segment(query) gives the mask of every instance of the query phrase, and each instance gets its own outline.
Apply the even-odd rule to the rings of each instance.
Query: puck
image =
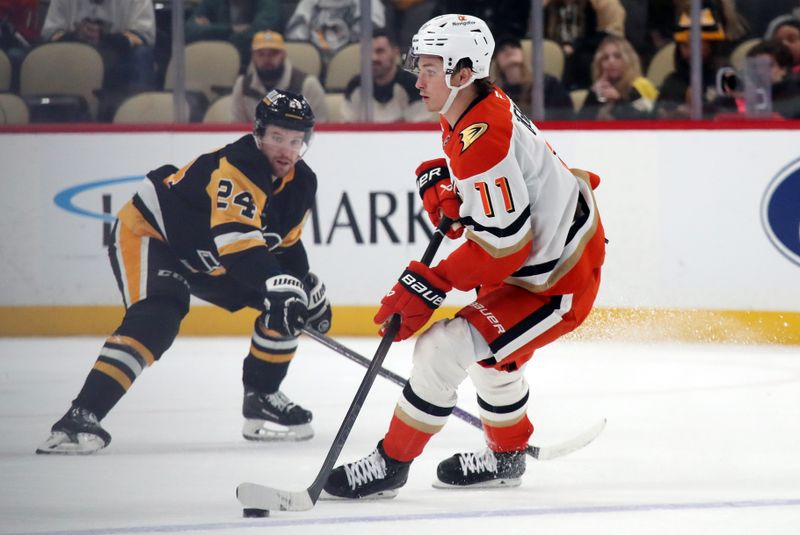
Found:
[[[269,516],[269,510],[262,509],[256,508],[243,508],[243,516],[246,518],[261,518]]]

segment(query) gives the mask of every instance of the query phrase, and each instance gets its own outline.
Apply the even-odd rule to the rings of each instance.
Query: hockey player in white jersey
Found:
[[[487,447],[477,452],[459,453],[439,463],[434,487],[517,486],[526,467],[524,450],[534,429],[526,412],[529,389],[522,370],[534,351],[578,327],[590,312],[599,286],[606,241],[592,192],[600,180],[592,173],[567,168],[537,129],[488,77],[495,42],[486,24],[476,17],[450,14],[434,18],[419,28],[406,59],[406,67],[417,75],[416,86],[429,110],[440,112],[444,157],[422,163],[416,171],[422,201],[434,225],[443,214],[457,222],[448,234],[452,238],[465,238],[460,246],[433,268],[413,260],[384,299],[374,321],[382,325],[395,313],[402,318],[397,340],[408,338],[423,327],[450,290],[477,291],[477,299],[459,311],[454,318],[438,321],[420,335],[415,345],[411,375],[394,410],[387,433],[368,457],[335,468],[325,486],[325,498],[390,498],[405,484],[412,461],[421,454],[429,439],[444,426],[456,403],[457,386],[469,375],[476,388]]]

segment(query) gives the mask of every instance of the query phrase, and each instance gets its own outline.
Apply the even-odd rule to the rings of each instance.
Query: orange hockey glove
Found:
[[[384,297],[381,301],[381,307],[374,318],[376,324],[382,325],[379,334],[383,336],[387,322],[393,314],[399,314],[401,319],[401,326],[394,340],[400,341],[410,337],[427,323],[433,313],[443,302],[447,292],[452,289],[451,284],[431,270],[428,266],[417,261],[412,261],[391,290]]]
[[[447,233],[448,238],[455,239],[461,236],[463,232],[463,226],[458,222],[459,216],[460,201],[456,193],[445,158],[439,158],[426,161],[419,165],[416,170],[418,191],[423,202],[423,206],[434,226],[439,226],[442,214],[454,221]]]

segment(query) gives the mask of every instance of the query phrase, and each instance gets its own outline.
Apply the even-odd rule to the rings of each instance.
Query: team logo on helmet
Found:
[[[488,124],[483,122],[472,124],[463,129],[459,134],[461,138],[462,146],[462,153],[467,150],[470,146],[488,130]]]
[[[800,197],[800,158],[785,167],[772,179],[763,197],[761,213],[762,225],[769,239],[782,255],[792,262],[800,266],[800,213],[797,206],[797,201]]]

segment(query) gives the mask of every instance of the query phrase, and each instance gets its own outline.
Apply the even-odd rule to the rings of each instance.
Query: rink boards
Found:
[[[545,136],[569,166],[593,170],[603,178],[596,195],[610,244],[597,309],[581,334],[590,337],[653,339],[700,339],[800,343],[800,147],[798,131],[790,126],[720,128],[714,124],[699,128],[687,123],[660,130],[615,124],[613,129],[545,129]],[[0,270],[0,335],[102,334],[114,329],[121,313],[119,296],[105,254],[103,239],[115,212],[130,197],[144,173],[167,162],[182,166],[198,154],[234,140],[243,130],[145,129],[133,132],[112,127],[87,130],[22,129],[0,132],[3,193],[0,226],[3,237],[3,261]],[[335,309],[334,334],[372,334],[371,317],[380,298],[410,259],[420,255],[428,238],[412,174],[419,161],[441,155],[439,133],[433,128],[358,131],[328,127],[317,133],[306,158],[319,177],[318,205],[303,234],[313,270],[325,280]],[[181,332],[196,334],[245,334],[251,329],[252,311],[233,315],[199,304],[185,321]],[[449,295],[445,314],[469,302],[469,294]]]

